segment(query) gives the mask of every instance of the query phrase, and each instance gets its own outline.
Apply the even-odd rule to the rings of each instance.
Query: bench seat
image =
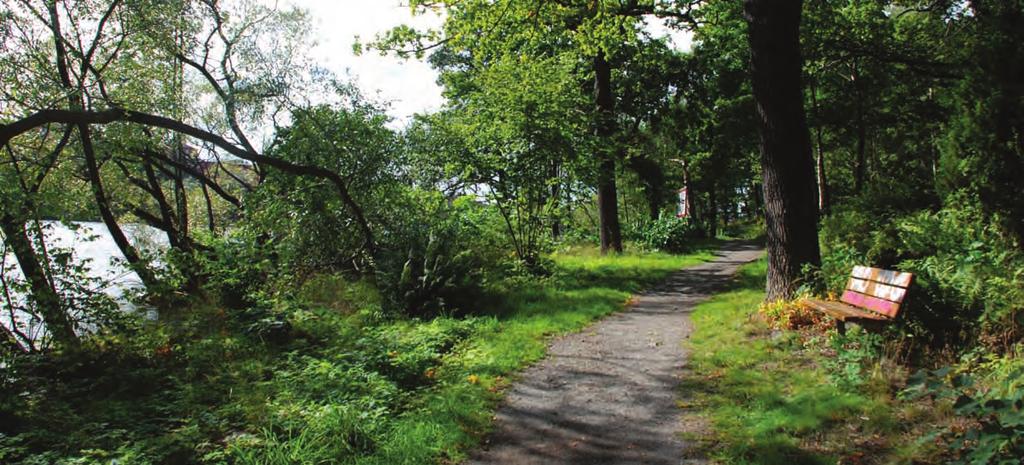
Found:
[[[857,307],[840,302],[819,300],[815,299],[805,299],[801,302],[806,306],[827,314],[840,321],[855,320],[859,319],[864,320],[888,321],[888,318],[879,314],[872,312],[863,310]]]

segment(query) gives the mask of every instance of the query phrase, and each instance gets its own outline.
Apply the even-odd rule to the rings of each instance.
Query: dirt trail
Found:
[[[682,270],[674,274],[662,285],[641,295],[627,311],[609,317],[580,332],[553,341],[548,357],[525,372],[521,380],[512,387],[498,412],[495,429],[481,449],[472,454],[466,465],[587,464],[683,464],[685,442],[680,437],[682,414],[676,403],[681,375],[688,356],[680,345],[693,329],[688,316],[693,307],[727,282],[739,266],[760,257],[761,248],[749,244],[731,243],[720,250],[715,261]]]

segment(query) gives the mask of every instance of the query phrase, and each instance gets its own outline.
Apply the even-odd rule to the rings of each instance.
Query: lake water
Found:
[[[134,307],[125,297],[128,291],[142,289],[142,284],[137,274],[124,266],[124,258],[104,224],[95,222],[74,222],[69,225],[53,221],[42,221],[40,226],[44,232],[46,246],[51,253],[63,250],[70,252],[75,263],[86,265],[86,274],[98,284],[93,290],[104,293],[113,298],[125,311],[133,311]],[[143,251],[154,252],[166,248],[168,243],[165,233],[149,226],[133,224],[121,225],[133,245]],[[16,323],[27,334],[37,337],[41,336],[45,330],[41,323],[24,312],[10,309],[11,305],[4,298],[0,303],[0,320],[7,328]],[[22,280],[22,274],[13,254],[9,253],[0,258],[5,279],[10,282]],[[24,295],[12,294],[14,308],[24,304]]]

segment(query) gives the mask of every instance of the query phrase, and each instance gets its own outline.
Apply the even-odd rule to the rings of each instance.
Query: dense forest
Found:
[[[310,16],[302,9],[244,0],[4,0],[0,9],[0,279],[0,462],[14,464],[186,464],[457,463],[487,433],[496,403],[519,369],[542,358],[547,337],[579,329],[679,268],[706,259],[723,240],[763,240],[768,251],[750,312],[770,334],[802,334],[801,350],[830,354],[822,364],[836,392],[871,392],[888,399],[872,408],[930,410],[936,417],[894,417],[890,425],[915,447],[878,446],[875,455],[839,463],[1017,463],[1024,450],[1024,248],[1024,0],[408,0],[412,11],[444,18],[439,29],[399,26],[356,44],[359,52],[427,61],[438,72],[444,107],[396,125],[384,97],[363,95],[355,84],[323,70],[310,57]],[[840,335],[798,300],[841,293],[855,264],[904,271],[916,276],[905,309],[892,326]],[[116,247],[115,262],[138,282],[117,296],[103,290],[113,286],[56,233],[101,230]],[[717,457],[725,463],[832,463],[735,449],[720,435]],[[683,51],[650,31],[652,22],[692,34],[693,46]],[[774,426],[808,444],[817,426]],[[822,457],[849,456],[843,444],[819,452]]]

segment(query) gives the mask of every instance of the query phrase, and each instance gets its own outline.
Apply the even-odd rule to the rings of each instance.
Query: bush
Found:
[[[881,357],[883,345],[883,336],[865,331],[854,331],[843,335],[835,334],[830,339],[831,348],[835,353],[834,357],[823,358],[823,364],[829,373],[830,381],[836,386],[848,389],[857,389],[866,382],[865,370]]]
[[[770,326],[777,329],[794,329],[817,324],[823,320],[823,314],[792,301],[781,300],[774,302],[768,302],[761,304],[758,310],[759,314],[763,317]]]
[[[211,249],[209,253],[197,254],[195,263],[200,267],[200,274],[206,278],[205,288],[216,296],[220,303],[232,309],[243,309],[255,303],[254,293],[260,290],[268,275],[274,267],[264,252],[259,249],[253,237],[241,231],[221,237],[211,237],[206,245]]]
[[[658,220],[651,221],[642,225],[631,232],[632,238],[646,250],[674,253],[683,253],[691,248],[695,239],[703,237],[703,230],[693,221],[689,218],[680,218],[662,215]]]
[[[903,395],[911,400],[925,396],[952,401],[954,412],[968,424],[944,429],[925,439],[937,438],[946,441],[954,457],[947,463],[956,464],[1017,464],[1024,455],[1024,394],[1020,380],[1024,378],[1024,367],[1018,363],[1002,378],[990,381],[989,385],[979,385],[975,376],[968,372],[955,373],[950,366],[933,371],[921,370],[909,379],[908,386]]]
[[[378,283],[385,299],[385,306],[411,316],[424,317],[466,309],[478,301],[487,282],[499,274],[503,262],[508,260],[498,232],[497,219],[489,206],[480,204],[470,197],[459,198],[450,204],[438,194],[411,190],[407,194],[407,205],[414,206],[396,217],[386,243],[382,245],[382,256],[378,264]]]

